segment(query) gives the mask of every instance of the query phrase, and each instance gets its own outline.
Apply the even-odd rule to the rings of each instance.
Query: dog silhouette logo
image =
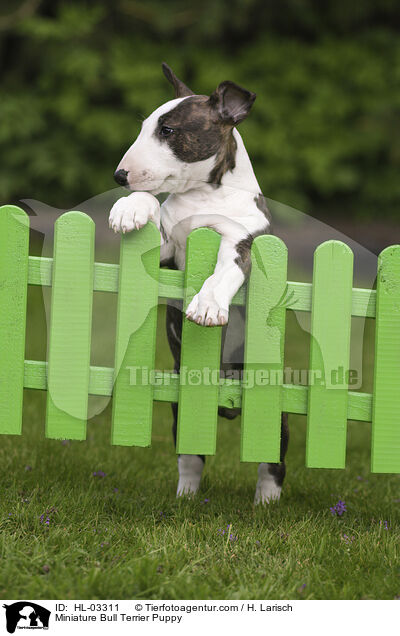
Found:
[[[21,629],[48,629],[49,619],[51,612],[47,609],[39,605],[29,601],[21,601],[9,605],[5,604],[3,606],[6,611],[6,625],[7,631],[11,634],[15,632],[16,628]]]

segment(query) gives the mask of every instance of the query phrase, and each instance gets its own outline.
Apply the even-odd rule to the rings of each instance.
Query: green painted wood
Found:
[[[15,206],[2,206],[0,210],[0,434],[21,434],[23,397],[26,309],[28,270],[29,240],[29,218],[24,211]]]
[[[208,384],[203,370],[219,374],[222,327],[208,327],[200,326],[190,321],[185,317],[183,321],[181,361],[181,380],[179,392],[177,439],[177,453],[211,455],[215,454],[216,444],[218,397],[219,391],[215,383]],[[186,260],[184,310],[188,305],[193,297],[200,289],[203,283],[214,271],[220,240],[220,236],[210,229],[201,228],[192,232],[187,241]],[[200,375],[200,382],[197,384]]]
[[[353,254],[350,248],[342,242],[332,240],[321,244],[314,253],[313,289],[311,323],[310,370],[311,383],[309,388],[306,454],[306,463],[307,467],[330,468],[345,468],[348,401],[348,375],[350,355],[350,344],[353,266]]]
[[[52,275],[53,259],[46,257],[41,257],[29,256],[28,277],[28,284],[30,285],[51,286],[52,282]]]
[[[156,372],[154,378],[154,392],[153,397],[154,401],[169,402],[177,402],[179,397],[179,375],[163,372]],[[300,385],[283,385],[282,404],[282,411],[295,414],[307,414],[308,388]],[[348,397],[348,419],[363,422],[371,422],[372,416],[372,394],[350,391]],[[112,396],[114,372],[113,368],[90,366],[89,395]],[[26,360],[24,374],[24,387],[32,389],[47,390],[47,363],[42,361],[36,361]],[[241,397],[242,391],[239,381],[226,381],[221,379],[218,402],[219,406],[231,408],[241,408]]]
[[[159,298],[183,299],[184,279],[184,272],[164,268],[159,270]],[[118,292],[119,265],[104,263],[95,263],[94,272],[94,291]],[[354,287],[352,291],[352,316],[375,318],[376,300],[376,291]],[[29,256],[28,284],[51,286],[52,274],[52,258]],[[291,299],[287,309],[299,311],[311,311],[312,287],[310,283],[288,281],[288,295]],[[244,285],[237,293],[232,301],[232,305],[244,305],[246,301],[246,286]]]
[[[280,445],[284,351],[286,305],[290,300],[287,293],[287,248],[279,238],[274,236],[259,236],[252,244],[252,269],[248,285],[244,366],[244,375],[241,438],[241,461],[280,462]]]
[[[149,223],[139,231],[135,231],[123,236],[121,242],[115,362],[115,371],[116,377],[113,394],[112,431],[112,444],[125,445],[147,446],[151,445],[151,436],[153,397],[153,385],[147,382],[142,369],[154,370],[158,295],[158,277],[160,258],[160,234],[154,223]]]
[[[184,272],[162,268],[159,273],[159,298],[183,299],[184,279]],[[94,276],[94,291],[118,292],[118,285],[119,265],[104,263],[95,263]],[[29,264],[28,283],[34,285],[51,286],[52,274],[52,258],[29,256]],[[376,297],[376,291],[354,287],[352,291],[352,315],[362,317],[375,317]],[[312,293],[312,284],[288,281],[288,294],[291,298],[290,305],[286,308],[298,311],[311,311]],[[246,301],[246,286],[243,286],[237,293],[232,301],[232,305],[244,305]]]
[[[400,245],[387,247],[380,255],[378,259],[377,294],[377,304],[373,401],[372,430],[372,441],[371,468],[372,472],[396,473],[400,472]]]
[[[62,215],[55,223],[54,250],[49,345],[48,386],[46,422],[46,436],[50,438],[63,439],[85,439],[87,414],[91,336],[92,302],[94,259],[94,241],[95,225],[89,216],[77,211],[73,211]]]
[[[348,402],[347,419],[350,420],[365,422],[371,422],[372,416],[372,395],[366,393],[355,391],[349,391],[348,396]],[[300,385],[284,385],[283,390],[283,403],[282,410],[286,412],[306,415],[308,411],[308,388]]]
[[[381,422],[387,422],[388,397],[382,391],[381,379],[387,372],[388,366],[386,360],[393,348],[392,337],[398,330],[390,330],[385,321],[385,313],[381,300],[380,328],[377,324],[377,358],[381,361],[375,373],[375,382],[378,398],[374,398],[374,410],[373,449],[372,471],[377,472],[400,472],[396,463],[391,469],[387,457],[387,447],[391,447],[391,454],[397,457],[396,426],[382,428]],[[306,414],[313,389],[309,392],[308,387],[283,385],[281,389],[281,409],[291,413]],[[118,291],[120,269],[119,265],[95,263],[91,289],[112,292]],[[346,418],[361,421],[372,421],[372,395],[352,391],[347,393]],[[179,379],[176,375],[156,372],[151,401],[176,401],[179,397]],[[375,317],[377,294],[374,290],[353,289],[351,293],[351,314],[355,316]],[[95,395],[110,395],[112,390],[114,370],[103,367],[90,367],[87,393]],[[286,308],[303,311],[310,311],[312,302],[312,285],[306,283],[288,282],[286,296],[291,298]],[[51,286],[53,275],[53,259],[33,257],[29,257],[28,283]],[[160,271],[160,282],[158,293],[159,298],[182,298],[184,273],[164,269]],[[46,376],[47,363],[38,361],[26,361],[24,367],[24,386],[31,388],[46,389],[47,385]],[[240,407],[242,390],[239,383],[222,381],[218,391],[218,405]],[[244,286],[235,297],[233,304],[243,304],[246,290]],[[146,271],[153,279],[157,280],[157,273],[146,265]],[[390,338],[391,346],[378,346],[378,341],[385,343],[385,337]],[[394,272],[391,284],[400,279],[399,272]],[[389,402],[393,405],[393,395],[396,391],[390,392]],[[386,453],[383,458],[380,448],[383,443]],[[382,278],[381,286],[385,283],[386,288],[388,278]],[[6,235],[2,231],[0,239]],[[383,385],[387,384],[385,379]]]

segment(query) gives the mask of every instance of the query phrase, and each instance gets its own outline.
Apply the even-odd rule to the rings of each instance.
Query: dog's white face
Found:
[[[141,131],[136,140],[124,155],[117,169],[125,171],[127,181],[126,186],[135,191],[146,191],[156,194],[163,192],[181,192],[187,190],[191,186],[189,182],[202,181],[206,182],[215,162],[215,153],[213,148],[207,150],[203,149],[203,155],[208,154],[204,158],[191,146],[192,151],[188,161],[188,147],[190,143],[191,132],[184,130],[188,123],[188,115],[193,109],[182,103],[187,100],[191,101],[198,98],[185,97],[172,100],[159,107],[143,122]],[[186,121],[181,118],[187,113]],[[201,158],[196,161],[197,155]],[[179,148],[176,143],[179,136],[178,144]]]
[[[203,183],[220,184],[223,173],[234,168],[235,162],[236,143],[232,134],[232,128],[246,117],[255,99],[255,94],[243,89],[232,82],[222,82],[210,97],[203,95],[195,95],[164,65],[164,72],[168,80],[174,85],[177,98],[167,102],[158,108],[144,121],[139,136],[123,157],[115,173],[115,177],[118,183],[134,191],[144,191],[156,194],[163,192],[177,193],[186,191]]]

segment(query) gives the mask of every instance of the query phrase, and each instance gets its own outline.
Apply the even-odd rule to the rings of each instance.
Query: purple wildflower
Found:
[[[349,537],[348,535],[344,534],[342,536],[342,540],[348,545],[352,543],[354,541],[355,537],[353,536]]]
[[[49,526],[50,524],[50,517],[48,514],[42,513],[39,518],[40,519],[40,523],[45,523],[45,525]],[[46,520],[45,518],[46,515]]]
[[[226,529],[218,529],[218,532],[222,535],[224,535],[229,532],[232,526],[232,525],[230,522],[226,527]],[[233,537],[232,533],[231,535],[230,533],[230,540],[232,540],[231,537]],[[234,540],[235,540],[238,538],[236,537]]]
[[[106,474],[104,471],[98,470],[100,471],[93,472],[93,476],[97,476],[98,477],[103,478],[107,475]]]
[[[32,471],[32,467],[30,465],[26,465],[25,467],[25,471]]]
[[[340,516],[344,515],[342,514],[347,511],[347,508],[345,502],[341,500],[340,500],[332,507],[330,507],[330,510],[333,516],[337,516],[336,515]]]
[[[41,514],[39,518],[40,519],[40,523],[44,524],[48,526],[50,525],[50,519],[53,514],[57,513],[57,509],[53,506],[49,509],[45,511],[47,512]]]

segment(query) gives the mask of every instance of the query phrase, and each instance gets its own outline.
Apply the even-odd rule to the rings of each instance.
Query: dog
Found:
[[[248,115],[257,95],[230,81],[223,81],[210,96],[194,94],[175,74],[167,64],[163,63],[162,68],[165,76],[175,89],[175,98],[158,107],[143,123],[139,136],[124,155],[113,175],[117,183],[128,188],[133,193],[116,201],[110,212],[109,225],[114,231],[123,233],[140,229],[149,221],[155,222],[161,233],[161,264],[184,270],[186,239],[192,230],[201,227],[211,228],[222,235],[215,270],[186,308],[186,318],[206,327],[225,326],[228,322],[231,301],[248,276],[251,267],[250,252],[252,242],[256,236],[271,233],[271,218],[242,139],[236,128]],[[288,441],[287,414],[282,415],[280,464],[259,464],[255,500],[256,504],[279,499],[285,474],[285,457]],[[179,478],[177,496],[196,494],[199,487],[205,460],[204,456],[180,455],[178,459]],[[179,373],[182,321],[182,309],[171,303],[167,306],[167,335],[175,363],[175,371]],[[174,425],[173,431],[176,444],[177,404],[173,404]],[[220,414],[231,418],[237,414],[231,409],[220,409]],[[169,196],[161,206],[155,195],[168,192]]]

